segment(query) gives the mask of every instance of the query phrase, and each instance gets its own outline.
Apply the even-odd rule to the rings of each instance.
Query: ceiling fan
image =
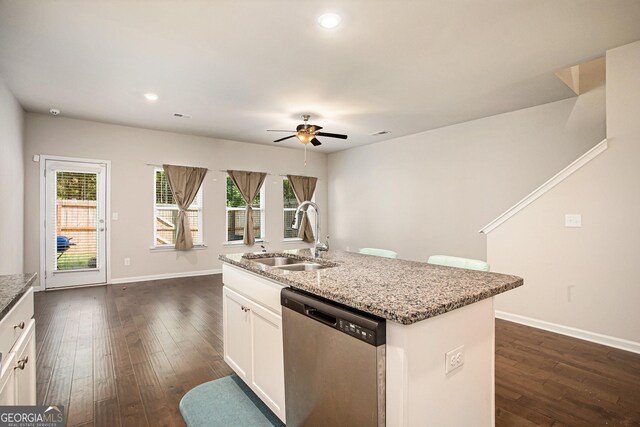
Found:
[[[283,132],[294,133],[292,135],[275,140],[273,142],[280,142],[296,136],[300,142],[306,146],[306,145],[310,143],[314,146],[318,146],[322,144],[316,137],[317,136],[334,138],[347,139],[347,135],[334,133],[320,132],[322,127],[310,124],[308,122],[310,115],[306,114],[302,116],[304,123],[297,126],[296,131],[282,130],[267,130],[274,132]]]

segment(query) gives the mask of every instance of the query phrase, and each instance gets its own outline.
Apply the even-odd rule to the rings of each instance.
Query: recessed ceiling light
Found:
[[[158,95],[154,93],[145,93],[144,96],[147,100],[153,102],[158,100]]]
[[[323,28],[330,29],[336,28],[339,24],[341,20],[340,16],[334,13],[326,13],[318,17],[318,22]]]

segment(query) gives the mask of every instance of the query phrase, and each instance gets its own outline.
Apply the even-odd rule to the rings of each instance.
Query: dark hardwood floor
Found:
[[[42,404],[58,403],[66,407],[68,426],[184,426],[177,404],[185,393],[198,384],[231,374],[222,357],[222,306],[221,277],[217,275],[123,285],[36,293],[37,350],[38,354],[37,382],[38,402]],[[640,425],[640,355],[630,353],[499,320],[496,324],[496,426],[552,425],[557,426]]]
[[[640,355],[537,329],[501,320],[496,320],[496,426],[640,426]]]
[[[184,426],[177,404],[186,392],[197,385],[232,373],[222,357],[222,278],[218,275],[184,279],[36,293],[36,340],[38,356],[37,381],[38,402],[64,404],[68,416],[67,425],[126,426]]]

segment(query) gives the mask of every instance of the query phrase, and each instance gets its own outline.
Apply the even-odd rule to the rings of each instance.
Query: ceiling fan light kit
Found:
[[[307,123],[311,116],[307,114],[302,115],[303,123],[297,126],[295,131],[281,130],[267,130],[271,132],[285,132],[294,134],[273,141],[276,143],[295,137],[305,146],[305,159],[304,164],[307,165],[306,156],[306,149],[308,144],[315,146],[321,145],[321,142],[315,137],[318,136],[328,137],[332,138],[347,139],[347,135],[322,132],[319,131],[324,128],[320,126],[314,125]]]
[[[318,136],[343,139],[347,139],[348,136],[343,134],[320,132],[323,128],[320,126],[309,124],[308,121],[310,117],[309,113],[302,115],[304,123],[297,126],[295,131],[281,130],[267,130],[273,132],[283,132],[292,133],[292,135],[275,140],[273,142],[280,142],[290,138],[296,137],[302,144],[306,145],[310,143],[314,146],[318,146],[322,143],[315,137]]]

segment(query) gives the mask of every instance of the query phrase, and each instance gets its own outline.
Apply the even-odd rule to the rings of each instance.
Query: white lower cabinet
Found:
[[[224,339],[224,359],[245,382],[250,381],[251,367],[251,339],[250,312],[246,309],[249,304],[247,299],[232,291],[225,287],[223,305],[224,329],[223,335]]]
[[[16,344],[16,359],[14,364],[16,405],[36,405],[36,366],[35,362],[36,358],[35,337],[35,320],[31,319],[22,337]]]
[[[16,392],[15,394],[16,386],[14,365],[15,359],[15,353],[12,352],[5,356],[3,354],[2,369],[0,377],[0,406],[6,406],[15,405],[16,399]]]
[[[36,359],[35,336],[35,322],[33,318],[33,290],[29,289],[24,295],[0,322],[0,352],[2,356],[0,363],[0,405],[36,405]]]
[[[284,422],[285,416],[284,370],[283,363],[282,330],[282,319],[279,313],[255,300],[230,288],[233,284],[225,280],[223,307],[224,329],[224,359],[266,405]],[[269,288],[262,291],[279,293],[279,288],[275,288],[269,283],[253,283],[254,286],[265,286]],[[245,279],[260,281],[255,277],[246,278],[241,275],[233,274],[233,281]],[[225,275],[226,280],[230,277]]]

